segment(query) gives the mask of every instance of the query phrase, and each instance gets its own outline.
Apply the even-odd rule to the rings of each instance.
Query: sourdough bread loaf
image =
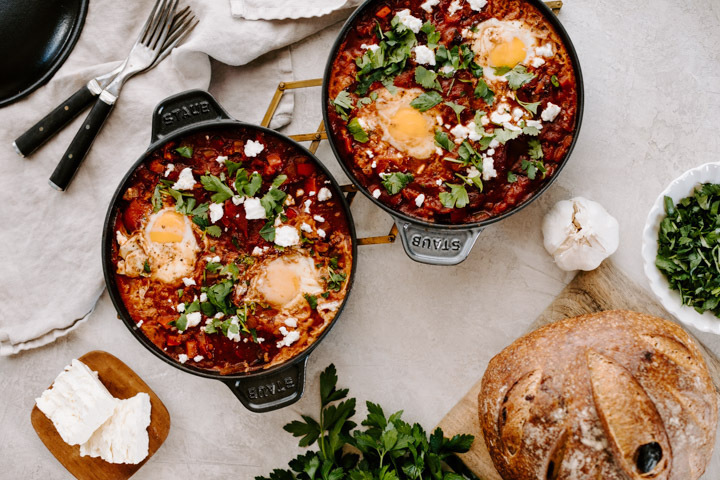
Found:
[[[692,338],[676,324],[656,317],[629,311],[608,311],[568,319],[545,326],[517,340],[492,359],[483,378],[479,402],[480,423],[493,463],[505,480],[646,480],[695,480],[701,476],[709,462],[714,444],[718,412],[716,393],[702,355]]]

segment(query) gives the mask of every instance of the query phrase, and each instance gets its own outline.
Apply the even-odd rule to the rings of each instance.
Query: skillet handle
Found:
[[[81,112],[96,98],[100,90],[92,91],[89,87],[94,80],[82,87],[14,141],[14,145],[18,154],[24,157],[30,155],[38,148],[51,138]]]
[[[190,90],[171,96],[161,101],[154,109],[152,125],[151,144],[180,129],[202,122],[232,118],[207,91],[200,90]]]
[[[297,402],[303,395],[305,383],[305,374],[307,363],[307,355],[301,360],[274,372],[261,376],[235,380],[224,380],[224,382],[247,409],[256,413],[261,413],[279,409]]]
[[[457,265],[466,259],[483,228],[459,229],[444,229],[421,226],[408,222],[396,217],[394,218],[405,252],[412,260],[422,263],[437,265]]]

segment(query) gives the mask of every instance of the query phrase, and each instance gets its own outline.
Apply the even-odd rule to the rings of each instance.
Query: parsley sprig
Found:
[[[317,443],[318,449],[299,455],[289,463],[289,470],[275,469],[268,477],[258,476],[255,480],[397,480],[423,479],[432,480],[462,480],[468,477],[449,471],[447,467],[455,458],[455,454],[467,452],[475,439],[472,435],[457,435],[447,439],[439,427],[429,437],[420,424],[411,425],[401,419],[402,410],[387,417],[381,406],[367,401],[368,413],[360,429],[352,419],[356,411],[356,399],[347,397],[350,390],[337,388],[338,377],[335,366],[330,364],[320,376],[320,392],[321,408],[319,421],[307,415],[286,425],[284,429],[300,439],[299,446],[308,447]]]

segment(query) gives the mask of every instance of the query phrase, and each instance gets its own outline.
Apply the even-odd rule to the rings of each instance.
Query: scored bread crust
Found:
[[[679,325],[663,319],[635,312],[617,310],[585,315],[550,324],[518,339],[491,360],[483,378],[479,401],[480,424],[494,465],[504,480],[696,480],[703,474],[714,447],[718,410],[715,389],[700,350],[691,337]],[[652,470],[643,474],[636,465],[639,446],[657,442],[662,451],[662,458]]]

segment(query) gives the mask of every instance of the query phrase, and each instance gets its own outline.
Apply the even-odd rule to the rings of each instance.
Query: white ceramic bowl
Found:
[[[700,314],[692,308],[682,304],[681,297],[677,291],[671,289],[668,281],[662,273],[655,265],[658,248],[657,240],[660,223],[666,215],[664,209],[664,197],[669,196],[676,203],[683,198],[690,196],[698,184],[709,183],[720,184],[720,163],[707,163],[686,172],[676,179],[659,195],[649,213],[643,233],[642,250],[644,265],[644,270],[652,290],[664,307],[680,321],[702,331],[720,334],[720,319],[710,312]]]

